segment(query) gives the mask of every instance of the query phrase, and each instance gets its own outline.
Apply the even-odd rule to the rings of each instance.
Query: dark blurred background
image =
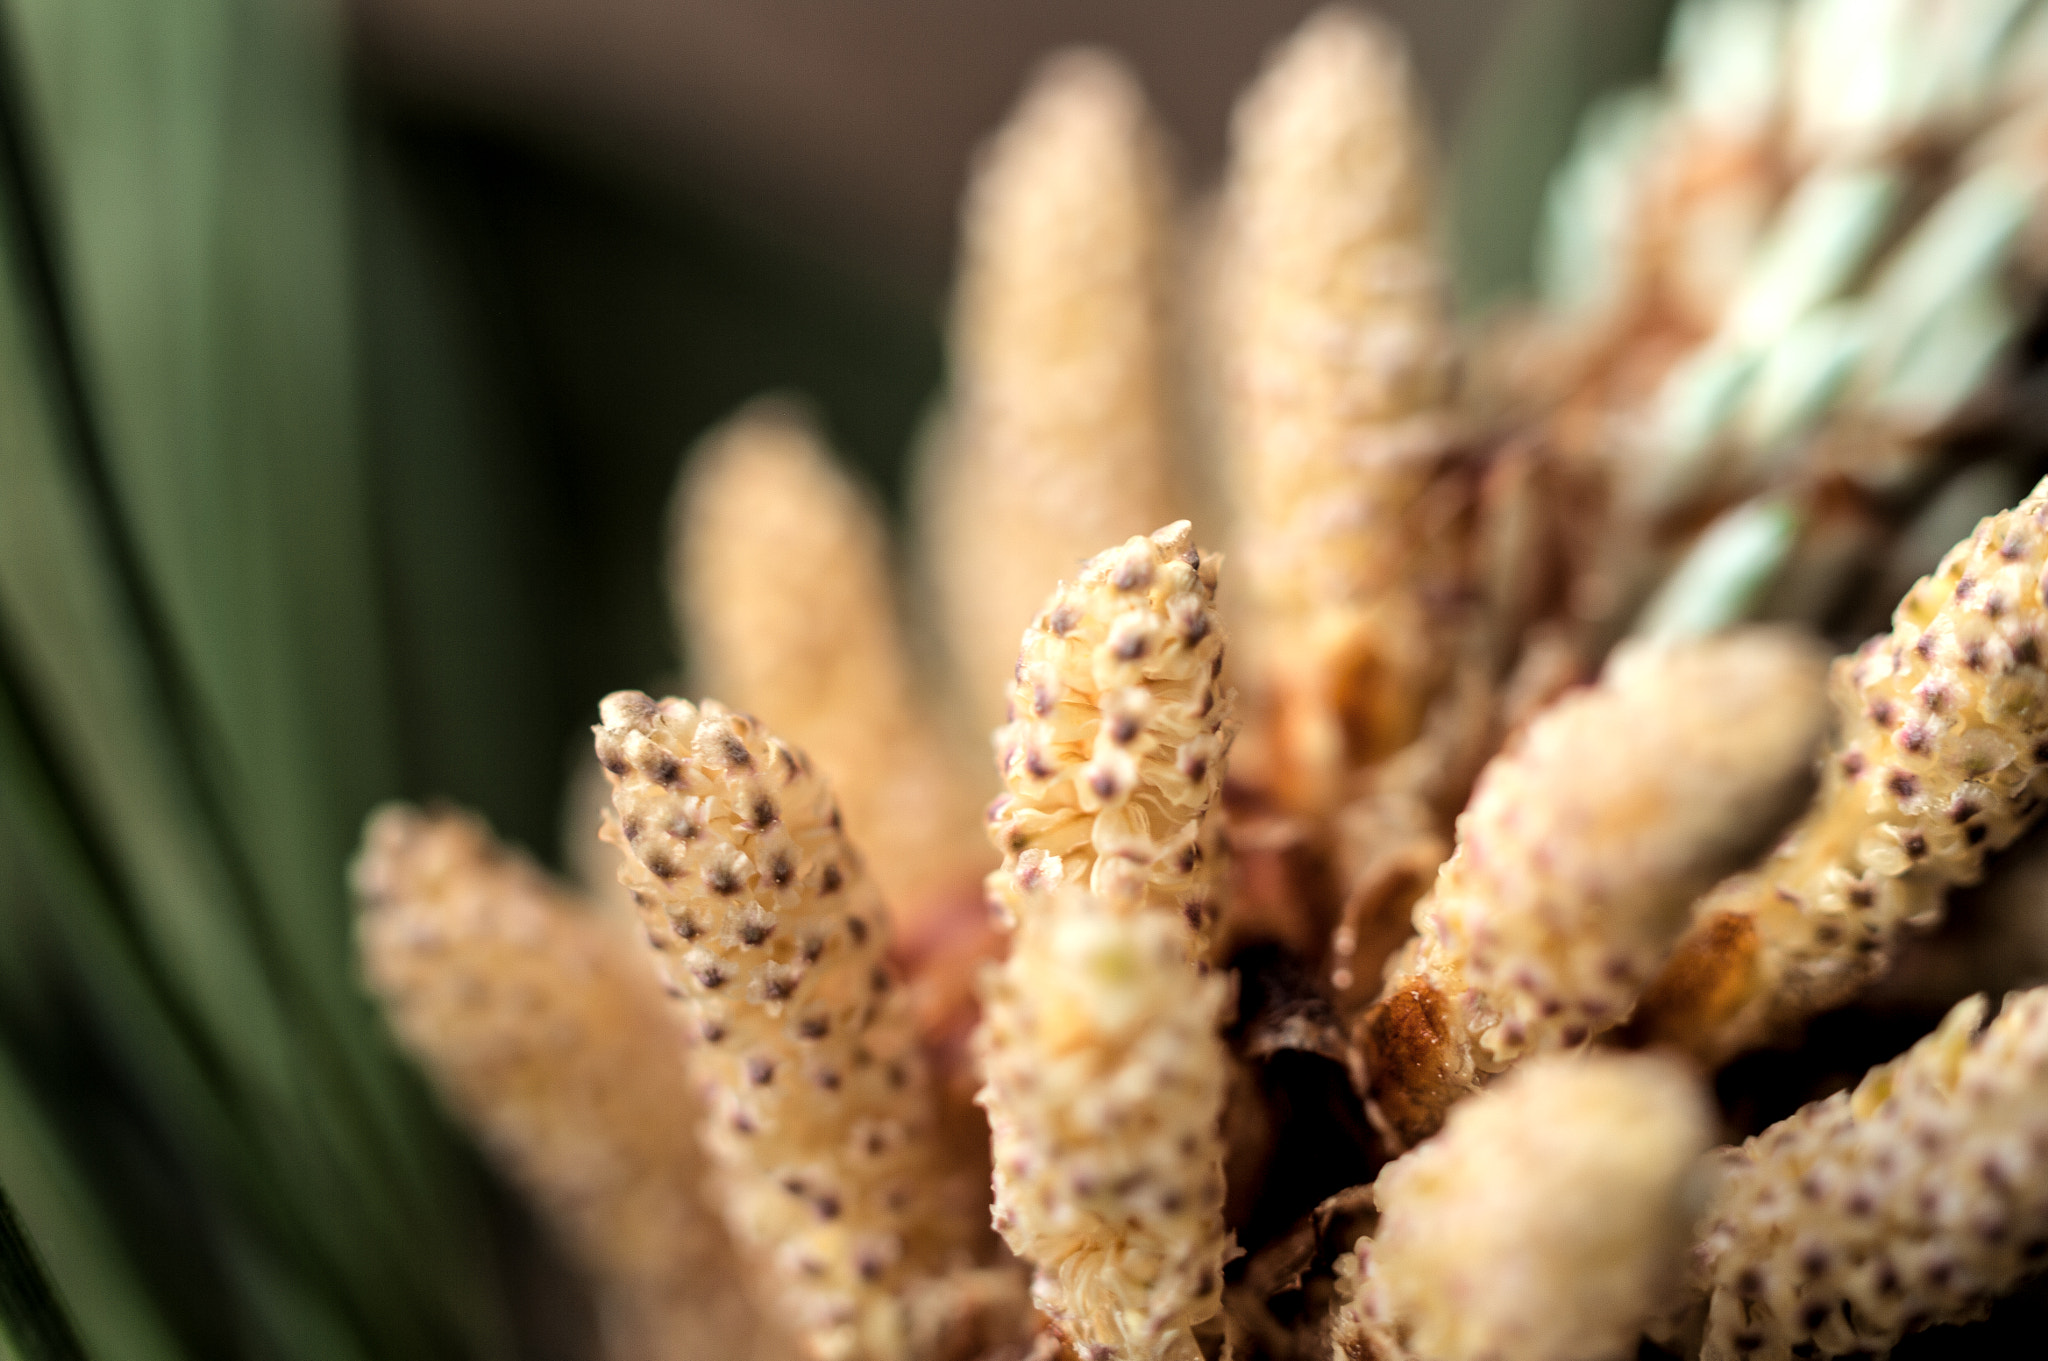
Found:
[[[972,148],[998,123],[1034,62],[1056,46],[1082,41],[1111,47],[1131,62],[1176,140],[1188,180],[1204,184],[1220,166],[1230,105],[1270,45],[1315,7],[1301,0],[1249,3],[1220,0],[1056,0],[1021,5],[981,0],[758,0],[754,3],[652,0],[354,0],[356,26],[369,75],[402,98],[438,100],[540,135],[648,183],[713,201],[919,303],[935,302],[944,288],[952,252],[955,208]],[[1399,0],[1377,7],[1408,34],[1439,126],[1453,124],[1513,0]]]

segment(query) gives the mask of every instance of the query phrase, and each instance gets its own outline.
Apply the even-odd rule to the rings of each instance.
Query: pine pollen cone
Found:
[[[1192,961],[1191,927],[1175,914],[1119,912],[1071,883],[1040,890],[1024,910],[1009,959],[989,974],[977,1047],[988,1079],[980,1098],[990,1117],[995,1169],[995,1224],[1012,1249],[1035,1266],[1034,1301],[1079,1355],[1128,1357],[1136,1361],[1195,1361],[1199,1354],[1190,1330],[1220,1309],[1223,1265],[1234,1252],[1223,1223],[1224,1147],[1219,1127],[1229,1083],[1229,1059],[1218,1032],[1231,991],[1227,978]]]
[[[1052,595],[1024,635],[1011,695],[1011,720],[995,733],[997,760],[1008,790],[989,807],[990,834],[1006,859],[989,878],[990,898],[1014,916],[1021,915],[1050,866],[1119,910],[1165,909],[1186,918],[1203,948],[1218,914],[1220,827],[1214,819],[1231,738],[1234,695],[1221,681],[1225,643],[1215,607],[1218,558],[1196,548],[1184,520],[1100,553]]]
[[[1695,1294],[1704,1317],[1703,1361],[1787,1361],[1793,1357],[1885,1354],[1912,1330],[1982,1318],[1993,1300],[2048,1263],[2048,988],[2010,995],[1997,1019],[1985,1028],[1986,1000],[1980,995],[1958,1004],[1939,1028],[1898,1059],[1871,1071],[1857,1087],[1809,1105],[1715,1160],[1715,1188],[1699,1233]]]
[[[907,1353],[907,1294],[957,1263],[969,1239],[944,1200],[933,1096],[905,997],[887,965],[885,913],[825,783],[802,754],[713,700],[698,706],[624,691],[604,700],[596,750],[613,783],[614,815],[604,833],[625,854],[621,877],[639,908],[661,973],[694,1032],[689,1064],[706,1104],[701,1136],[717,1165],[727,1223],[771,1271],[783,1311],[820,1361],[894,1357]]]
[[[1432,158],[1404,50],[1396,34],[1357,11],[1334,6],[1317,14],[1280,48],[1235,112],[1219,294],[1238,544],[1260,636],[1257,687],[1280,749],[1275,779],[1307,811],[1328,811],[1344,768],[1380,759],[1415,736],[1430,694],[1446,671],[1446,576],[1455,577],[1461,557],[1434,534],[1425,505],[1434,475],[1454,441],[1457,343],[1434,239]]]
[[[608,1345],[648,1361],[684,1361],[711,1345],[722,1355],[766,1361],[794,1354],[750,1297],[727,1237],[701,1187],[706,1158],[676,1127],[697,1109],[684,1065],[685,1035],[627,933],[494,838],[481,822],[466,815],[389,806],[372,817],[353,874],[363,906],[357,930],[364,971],[399,1038],[518,1185],[531,1195],[592,1277]]]
[[[1448,1104],[1527,1054],[1574,1047],[1624,1020],[1685,926],[1686,910],[1700,890],[1752,853],[1802,791],[1825,721],[1824,658],[1799,635],[1761,627],[1706,640],[1627,646],[1611,660],[1598,685],[1569,695],[1541,713],[1483,773],[1457,828],[1457,848],[1414,913],[1418,936],[1395,962],[1380,1000],[1361,1022],[1373,1115],[1396,1147],[1409,1147],[1435,1130]]]
[[[1380,1221],[1339,1266],[1339,1305],[1331,1324],[1335,1361],[1603,1361],[1635,1355],[1640,1332],[1662,1311],[1679,1280],[1698,1198],[1698,1161],[1709,1145],[1713,1118],[1700,1084],[1682,1064],[1663,1057],[1589,1054],[1538,1056],[1451,1113],[1441,1134],[1384,1168],[1374,1186]]]
[[[1989,854],[2010,844],[2039,816],[2048,769],[2048,672],[2043,665],[2044,628],[2048,623],[2041,578],[2048,565],[2048,481],[2014,508],[1986,518],[1903,598],[1891,629],[1835,663],[1831,684],[1838,733],[1811,808],[1760,868],[1720,885],[1696,907],[1692,926],[1645,1002],[1635,1029],[1642,1040],[1680,1045],[1710,1065],[1794,1029],[1810,1016],[1840,1004],[1888,967],[1903,929],[1937,921],[1947,888],[1977,881]]]

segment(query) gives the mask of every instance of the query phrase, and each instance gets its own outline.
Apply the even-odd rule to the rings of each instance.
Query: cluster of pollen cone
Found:
[[[1327,9],[1278,46],[1236,109],[1223,185],[1199,207],[1179,198],[1141,90],[1113,56],[1077,51],[1048,61],[978,160],[966,205],[947,398],[922,442],[905,583],[876,505],[841,472],[800,406],[771,399],[742,410],[691,454],[677,493],[670,579],[698,702],[621,691],[602,700],[590,773],[572,792],[580,889],[556,881],[457,811],[382,811],[357,864],[364,968],[397,1033],[582,1264],[613,1358],[1600,1361],[1652,1349],[1719,1360],[1883,1353],[1916,1330],[1974,1320],[2048,1264],[2048,988],[1995,993],[2048,978],[2048,882],[2023,836],[2048,797],[2048,494],[2032,366],[2048,276],[2048,6],[2023,0],[1687,0],[1656,85],[1597,106],[1549,194],[1541,297],[1476,333],[1453,325],[1430,149],[1399,40],[1362,12]],[[1769,1124],[1726,1066],[1882,989],[1948,1018],[1889,1063],[1800,1093]],[[1965,936],[1942,926],[1948,892],[1986,879]]]

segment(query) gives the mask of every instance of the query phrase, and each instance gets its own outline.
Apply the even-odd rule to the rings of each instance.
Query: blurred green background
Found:
[[[591,1346],[586,1308],[549,1248],[396,1058],[354,980],[344,869],[365,810],[379,799],[445,797],[479,808],[508,836],[553,859],[564,777],[599,694],[676,674],[658,580],[663,504],[680,453],[701,430],[764,388],[809,393],[845,456],[899,508],[901,455],[942,377],[941,331],[954,205],[969,157],[1041,53],[1067,40],[1104,40],[1130,55],[1179,141],[1191,186],[1214,176],[1232,96],[1307,4],[960,4],[950,0],[690,4],[637,0],[366,0],[344,13],[311,0],[3,0],[0,54],[0,1180],[0,1355],[97,1358],[578,1356]],[[1524,278],[1540,190],[1588,97],[1653,68],[1665,5],[1646,0],[1414,0],[1392,8],[1408,28],[1448,145],[1460,284],[1475,309],[1510,296]]]

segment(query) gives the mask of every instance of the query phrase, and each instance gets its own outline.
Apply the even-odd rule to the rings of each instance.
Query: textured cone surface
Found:
[[[495,1157],[557,1227],[598,1288],[608,1353],[615,1361],[684,1361],[705,1352],[766,1361],[796,1353],[753,1309],[725,1232],[701,1184],[707,1165],[688,1129],[697,1107],[684,1071],[684,1034],[634,942],[467,816],[392,807],[372,818],[354,876],[364,906],[358,930],[364,968],[401,1040]]]
[[[877,887],[902,916],[927,910],[936,895],[974,881],[987,867],[987,848],[971,813],[975,798],[953,771],[933,708],[920,700],[894,605],[886,538],[877,510],[834,464],[817,433],[793,406],[764,401],[745,410],[706,440],[692,460],[678,503],[674,588],[698,684],[767,722],[816,762],[837,794],[850,836],[868,852]]]
[[[1011,691],[1012,720],[995,733],[997,760],[1008,790],[989,809],[990,833],[1006,860],[988,881],[992,898],[1020,917],[1054,857],[1066,882],[1085,885],[1104,903],[1120,910],[1164,909],[1185,917],[1203,944],[1216,916],[1220,877],[1213,819],[1231,736],[1233,695],[1220,681],[1225,642],[1215,611],[1218,559],[1195,548],[1186,521],[1098,554],[1048,600],[1024,636]]]
[[[661,968],[695,1033],[689,1059],[707,1108],[700,1132],[717,1165],[727,1222],[772,1270],[781,1308],[820,1359],[897,1356],[906,1350],[903,1293],[946,1266],[965,1236],[947,1214],[932,1099],[904,997],[883,961],[886,931],[882,907],[825,784],[803,756],[742,714],[624,691],[603,701],[598,756],[613,778],[615,820],[606,830],[626,854],[621,880],[633,891]]]
[[[1179,510],[1168,414],[1165,291],[1170,260],[1171,194],[1155,129],[1134,78],[1113,56],[1083,49],[1058,55],[1041,69],[1011,120],[981,154],[965,206],[961,266],[952,336],[951,424],[929,487],[934,579],[973,712],[994,722],[1013,660],[1016,635],[1052,583],[1101,546],[1165,522]]]
[[[1355,10],[1334,7],[1312,17],[1276,54],[1236,112],[1218,305],[1228,377],[1228,438],[1240,520],[1235,528],[1261,660],[1260,686],[1272,706],[1289,785],[1303,802],[1321,807],[1335,797],[1341,766],[1379,757],[1413,737],[1446,661],[1444,579],[1457,573],[1457,551],[1429,534],[1424,498],[1446,443],[1455,355],[1429,209],[1433,193],[1425,135],[1399,39]]]
[[[1711,640],[1628,647],[1614,656],[1598,685],[1567,696],[1540,714],[1484,772],[1458,827],[1457,849],[1414,914],[1419,935],[1382,994],[1381,1010],[1396,1020],[1373,1031],[1375,1101],[1403,1144],[1427,1135],[1458,1082],[1507,1067],[1524,1054],[1574,1045],[1623,1021],[1685,927],[1687,907],[1698,893],[1770,833],[1801,791],[1825,724],[1824,654],[1799,634],[1757,628]],[[1418,1030],[1427,1030],[1442,1056],[1423,1062],[1403,1048]],[[1436,998],[1432,1017],[1412,1016],[1418,992]],[[1405,1107],[1414,1083],[1433,1089],[1412,1111]]]
[[[2048,483],[2013,509],[1984,519],[1898,606],[1892,629],[1836,663],[1832,683],[1839,734],[1813,807],[1759,870],[1723,884],[1699,904],[1693,927],[1645,1004],[1644,1033],[1719,1061],[1845,1000],[1888,966],[1903,928],[1937,919],[1947,887],[1976,881],[1988,854],[2011,843],[2038,815],[2048,751],[2048,672],[2043,671],[2043,568],[2048,565]]]
[[[1537,1058],[1453,1112],[1440,1136],[1384,1168],[1376,1184],[1380,1223],[1340,1267],[1341,1305],[1332,1323],[1335,1361],[1603,1361],[1634,1356],[1640,1331],[1664,1306],[1682,1265],[1687,1232],[1695,1209],[1692,1174],[1710,1139],[1711,1118],[1700,1086],[1680,1065],[1660,1058],[1599,1055]]]
[[[990,975],[978,1045],[988,1082],[980,1099],[990,1115],[995,1165],[995,1224],[1013,1250],[1035,1267],[1034,1300],[1080,1355],[1192,1361],[1198,1354],[1189,1328],[1217,1313],[1230,1239],[1223,1225],[1223,1143],[1218,1127],[1228,1084],[1228,1058],[1218,1031],[1228,994],[1227,980],[1192,965],[1189,927],[1173,915],[1117,913],[1070,885],[1044,894],[1027,908],[1009,959]]]
[[[1940,1028],[1901,1058],[1874,1070],[1854,1089],[1812,1104],[1719,1158],[1718,1181],[1696,1252],[1707,1317],[1702,1357],[1709,1361],[1884,1353],[1915,1329],[1982,1318],[1992,1299],[2048,1266],[2048,989],[2009,996],[2001,1016],[1980,1032],[1987,1006],[1981,996],[1958,1004]]]

